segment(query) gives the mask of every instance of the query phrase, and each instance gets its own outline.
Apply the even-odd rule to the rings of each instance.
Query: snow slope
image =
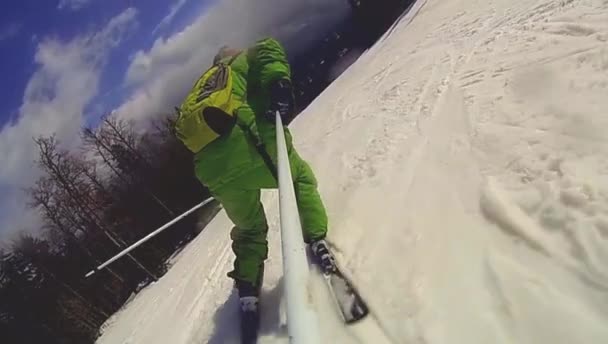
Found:
[[[342,75],[292,124],[297,147],[316,171],[331,219],[331,239],[340,258],[369,302],[386,337],[400,343],[608,343],[608,110],[608,2],[604,0],[430,0],[418,3],[393,31]],[[232,343],[237,339],[236,299],[226,275],[232,260],[228,238],[229,222],[222,212],[186,249],[163,279],[143,291],[110,321],[98,343]],[[281,266],[276,197],[272,191],[263,197],[269,215],[271,252],[265,285],[262,343],[287,342],[281,307]],[[327,343],[353,342],[357,337],[335,324],[334,313],[319,301]],[[367,329],[356,329],[363,342],[377,342]]]

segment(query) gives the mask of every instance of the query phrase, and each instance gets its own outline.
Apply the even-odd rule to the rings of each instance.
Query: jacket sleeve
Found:
[[[290,80],[291,76],[290,68],[284,48],[278,41],[272,38],[267,38],[257,42],[254,47],[250,51],[252,54],[250,61],[250,71],[254,72],[259,82],[258,86],[263,90],[267,90],[269,85],[273,82],[280,79],[286,79]]]

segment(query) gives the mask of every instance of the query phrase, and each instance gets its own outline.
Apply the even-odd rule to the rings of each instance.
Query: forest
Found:
[[[192,154],[173,136],[170,118],[157,123],[145,134],[136,134],[127,123],[107,116],[97,128],[83,128],[82,133],[82,147],[77,151],[64,150],[54,136],[35,138],[40,153],[37,162],[43,174],[31,188],[27,189],[31,206],[39,211],[44,221],[43,236],[21,234],[0,257],[0,331],[3,343],[81,343],[93,341],[100,326],[112,314],[134,293],[164,274],[167,268],[168,259],[193,238],[219,209],[218,203],[212,203],[196,215],[190,216],[107,268],[89,278],[84,278],[85,273],[147,234],[208,197],[208,193],[194,177],[192,166]]]

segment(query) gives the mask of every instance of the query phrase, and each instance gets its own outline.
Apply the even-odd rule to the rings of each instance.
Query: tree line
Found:
[[[218,203],[212,203],[196,215],[191,215],[118,261],[89,278],[84,278],[85,273],[160,226],[209,197],[209,193],[195,178],[192,165],[192,154],[173,136],[171,120],[158,121],[146,134],[137,134],[126,122],[108,116],[95,128],[85,128],[82,132],[82,146],[67,151],[54,136],[35,138],[39,153],[37,162],[43,174],[27,191],[31,207],[39,212],[44,223],[39,236],[23,234],[0,254],[0,342],[5,343],[90,343],[94,341],[100,327],[108,317],[120,308],[130,296],[166,272],[168,259],[192,239],[203,226],[219,209]]]

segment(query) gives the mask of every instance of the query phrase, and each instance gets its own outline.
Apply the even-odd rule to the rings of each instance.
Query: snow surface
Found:
[[[331,220],[330,238],[341,261],[368,300],[375,317],[374,327],[341,328],[329,303],[318,301],[326,343],[368,342],[429,343],[608,343],[608,0],[420,0],[385,39],[371,49],[328,88],[293,124],[297,148],[315,169]],[[233,262],[228,235],[231,225],[223,212],[184,250],[166,277],[141,292],[132,302],[110,319],[98,343],[237,343],[237,304],[230,280],[224,276]],[[263,298],[262,343],[287,343],[282,297],[281,266],[276,193],[263,195],[271,227],[270,248]],[[322,284],[314,294],[322,300]]]

